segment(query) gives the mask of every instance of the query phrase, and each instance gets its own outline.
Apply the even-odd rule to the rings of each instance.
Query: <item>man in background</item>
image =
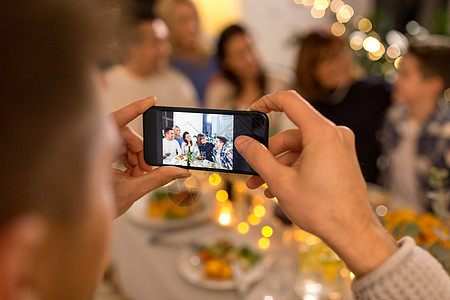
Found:
[[[174,132],[172,128],[168,127],[166,127],[164,131],[165,136],[162,143],[163,155],[164,163],[168,163],[168,160],[173,160],[176,155],[181,154],[181,149],[178,142],[174,139]]]
[[[121,46],[122,63],[111,68],[105,72],[105,79],[109,95],[109,106],[112,111],[130,103],[130,99],[141,99],[151,95],[156,96],[159,105],[193,107],[197,106],[198,101],[195,90],[189,80],[182,73],[169,66],[169,57],[171,53],[171,47],[167,39],[168,33],[167,27],[163,21],[150,15],[141,15],[136,17],[123,26],[125,39]],[[135,131],[142,135],[142,118],[140,117],[129,124]]]

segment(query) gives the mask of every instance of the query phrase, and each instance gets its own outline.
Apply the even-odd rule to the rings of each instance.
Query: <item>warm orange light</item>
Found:
[[[358,29],[363,32],[368,32],[372,29],[372,25],[371,21],[366,18],[362,18],[358,23]]]
[[[335,13],[339,11],[342,6],[344,6],[344,3],[340,0],[333,0],[330,6],[331,10]]]
[[[342,23],[346,23],[347,22],[353,17],[354,11],[352,7],[348,5],[344,5],[337,11],[336,16],[337,20]]]
[[[239,233],[244,234],[248,233],[249,231],[249,224],[245,222],[240,222],[238,225],[237,229]]]
[[[311,16],[316,19],[320,19],[320,18],[324,17],[325,13],[325,10],[318,10],[314,7],[312,7],[311,10]]]
[[[263,236],[268,238],[272,236],[273,234],[273,229],[269,226],[264,226],[261,231],[261,232]]]
[[[333,35],[337,36],[341,36],[345,33],[346,29],[344,25],[343,24],[339,22],[335,22],[331,27],[331,31]]]
[[[355,276],[356,275],[352,272],[350,272],[350,278],[353,280]]]
[[[219,218],[218,220],[220,224],[225,226],[230,225],[231,221],[231,216],[230,214],[226,212],[222,212],[219,216]]]
[[[233,186],[233,190],[237,192],[238,193],[243,193],[246,189],[246,184],[243,182],[240,181],[236,182]]]
[[[339,272],[341,277],[345,278],[349,276],[350,274],[350,273],[347,268],[343,267],[344,268],[341,268]]]
[[[266,210],[264,206],[262,205],[256,205],[253,210],[254,215],[259,218],[261,218],[266,214]]]
[[[213,186],[217,186],[221,183],[221,179],[220,175],[214,173],[209,176],[209,183]]]
[[[263,237],[258,240],[258,247],[262,249],[266,249],[269,248],[270,244],[270,239],[266,238],[268,237]]]
[[[255,215],[253,214],[251,214],[248,216],[248,220],[249,224],[254,226],[259,224],[261,221],[261,219]]]
[[[402,56],[398,57],[394,62],[394,65],[396,69],[398,69],[402,59]]]
[[[313,5],[316,10],[326,10],[330,4],[329,0],[315,0]]]
[[[305,240],[305,243],[310,246],[317,244],[320,242],[320,239],[313,235],[308,236]]]
[[[224,190],[221,190],[217,191],[216,195],[216,199],[221,202],[226,202],[224,201],[228,200],[228,193]]]

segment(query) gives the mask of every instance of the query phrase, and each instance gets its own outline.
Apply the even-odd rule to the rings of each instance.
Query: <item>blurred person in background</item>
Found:
[[[356,149],[364,177],[368,182],[376,183],[379,176],[377,161],[381,153],[381,146],[377,138],[377,133],[381,128],[386,109],[390,104],[390,87],[385,82],[364,76],[358,67],[344,38],[335,36],[327,31],[312,31],[302,39],[296,69],[297,80],[296,87],[297,91],[315,107],[323,115],[338,125],[348,126],[356,135]]]
[[[169,28],[169,40],[173,48],[173,53],[171,59],[171,64],[186,75],[192,82],[197,92],[202,107],[205,101],[204,96],[206,87],[212,76],[218,70],[218,65],[216,60],[210,53],[203,39],[201,31],[201,24],[197,9],[194,3],[190,0],[157,0],[155,10],[158,16],[165,21]]]
[[[384,157],[383,183],[388,187],[393,197],[393,208],[410,208],[419,213],[430,210],[433,196],[429,192],[438,192],[434,195],[448,203],[440,206],[448,209],[450,156],[450,110],[448,102],[444,96],[444,92],[450,88],[450,40],[443,38],[431,38],[425,41],[413,43],[400,63],[398,77],[393,90],[394,105],[388,111],[382,134]]]
[[[181,153],[184,154],[189,153],[187,152],[195,153],[197,150],[198,152],[198,147],[197,143],[194,143],[189,132],[188,133],[187,131],[183,133],[183,141],[181,147]]]
[[[207,88],[206,99],[206,106],[209,108],[222,109],[247,109],[255,101],[265,94],[284,90],[288,88],[287,82],[282,78],[264,70],[252,39],[247,30],[241,25],[235,24],[229,26],[223,30],[218,41],[217,52],[217,56],[220,66],[220,71],[210,83]],[[278,131],[282,121],[282,116],[278,114],[270,114],[271,131]]]
[[[196,93],[190,81],[180,72],[169,65],[169,59],[171,51],[171,47],[167,39],[169,30],[163,21],[144,12],[140,14],[138,12],[133,19],[123,26],[123,34],[126,38],[121,48],[123,59],[122,63],[111,68],[104,73],[109,95],[110,109],[115,110],[130,103],[130,99],[140,99],[152,95],[157,97],[159,105],[193,107],[199,106]],[[135,131],[142,135],[142,119],[140,116],[130,124]]]

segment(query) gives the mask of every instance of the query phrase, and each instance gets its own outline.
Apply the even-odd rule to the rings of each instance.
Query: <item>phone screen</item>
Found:
[[[248,174],[256,174],[235,148],[234,141],[240,135],[250,136],[266,146],[268,142],[268,119],[265,114],[258,112],[185,108],[173,107],[161,107],[155,106],[146,111],[143,115],[144,141],[144,156],[147,163],[154,166],[172,165],[192,169]]]

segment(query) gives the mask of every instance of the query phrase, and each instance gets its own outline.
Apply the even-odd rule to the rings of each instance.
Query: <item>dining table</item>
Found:
[[[138,200],[129,211],[115,220],[110,253],[112,265],[116,273],[117,279],[128,300],[175,300],[186,299],[209,300],[241,300],[310,299],[352,299],[348,273],[338,277],[339,285],[331,284],[302,272],[302,259],[299,245],[304,243],[296,240],[296,234],[299,229],[282,222],[275,215],[276,200],[263,197],[263,187],[251,193],[249,197],[261,201],[257,206],[264,207],[264,214],[260,214],[256,221],[250,217],[255,215],[251,208],[247,215],[248,207],[239,208],[235,202],[232,215],[229,219],[222,218],[221,211],[228,200],[222,201],[218,195],[228,187],[239,186],[244,193],[250,193],[242,190],[245,177],[229,177],[235,181],[212,186],[210,174],[206,172],[199,172],[198,179],[202,187],[202,201],[212,204],[206,208],[208,212],[190,222],[181,222],[175,226],[160,226],[140,220],[135,214],[146,207],[145,199]],[[233,268],[233,280],[224,285],[217,281],[199,279],[189,273],[192,261],[186,254],[196,245],[200,243],[211,242],[222,238],[229,239],[237,244],[247,246],[259,253],[261,258],[250,279],[236,276],[241,270]],[[245,230],[239,227],[243,223],[247,224]],[[221,179],[228,177],[215,174]],[[308,263],[306,258],[303,263]],[[307,271],[312,269],[303,268]]]

